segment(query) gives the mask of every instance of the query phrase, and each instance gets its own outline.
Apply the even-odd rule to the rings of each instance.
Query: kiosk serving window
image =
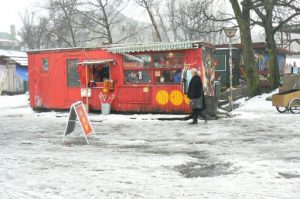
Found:
[[[132,55],[128,54],[123,54],[124,60],[124,68],[125,82],[128,83],[146,83],[151,81],[150,74],[151,59],[151,55],[147,54]]]
[[[181,81],[181,74],[182,70],[180,69],[175,70],[171,69],[172,70],[155,70],[154,73],[154,82],[159,83],[180,83]]]
[[[97,65],[92,65],[90,69],[90,75],[91,79],[89,80],[96,82],[104,82],[104,80],[108,80],[110,77],[110,73],[109,64],[95,64]]]
[[[98,87],[103,86],[103,82],[110,80],[110,64],[115,60],[111,59],[101,59],[99,60],[85,60],[82,62],[77,63],[78,67],[77,71],[79,75],[80,79],[81,86],[86,87],[86,86],[91,87]],[[102,83],[100,84],[97,83]]]
[[[159,83],[179,83],[181,80],[181,73],[183,66],[183,53],[165,52],[163,53],[159,53],[153,54],[154,77],[154,82]]]

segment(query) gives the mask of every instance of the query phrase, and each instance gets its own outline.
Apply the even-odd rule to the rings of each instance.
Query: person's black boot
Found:
[[[193,116],[193,121],[188,124],[197,124],[198,122],[198,116]]]
[[[204,121],[206,124],[209,119],[209,116],[206,114],[204,114]]]
[[[194,121],[193,119],[193,121],[188,124],[197,124],[197,121]]]
[[[204,120],[204,121],[206,124],[209,119],[209,115],[205,113],[200,113],[200,115]]]

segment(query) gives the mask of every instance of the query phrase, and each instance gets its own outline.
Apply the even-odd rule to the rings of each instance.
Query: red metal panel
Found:
[[[60,107],[64,107],[64,100],[66,90],[65,87],[60,86],[60,82],[64,82],[64,78],[63,74],[66,72],[63,70],[61,70],[60,66],[62,66],[62,63],[60,59],[61,55],[58,53],[53,53],[49,54],[45,54],[44,56],[48,58],[49,62],[49,69],[46,75],[44,76],[48,79],[44,81],[49,89],[44,93],[44,100],[46,101],[47,107],[55,108],[59,109]]]
[[[151,105],[152,101],[151,94],[152,96],[152,91],[151,87],[148,86],[150,85],[126,85],[124,86],[123,86],[118,89],[117,98],[116,97],[119,106],[115,109],[122,111],[144,112],[148,112],[152,109]]]
[[[91,90],[92,94],[90,95],[92,95],[90,99],[88,100],[90,100],[89,103],[90,106],[89,106],[91,110],[100,110],[101,104],[99,96],[100,92],[102,92],[102,89],[98,88],[92,88]]]
[[[148,104],[148,106],[151,102],[151,90],[149,86],[148,85],[142,86],[144,85],[140,85],[136,86],[124,86],[120,89],[119,90],[118,94],[120,103],[122,103],[127,104],[125,103],[134,104]]]

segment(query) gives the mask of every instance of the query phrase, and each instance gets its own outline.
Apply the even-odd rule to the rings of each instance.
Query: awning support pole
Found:
[[[87,113],[89,113],[89,101],[88,97],[89,99],[88,94],[88,74],[87,65],[85,65],[86,76],[85,80],[86,78],[86,104],[87,108],[86,106],[87,110]]]

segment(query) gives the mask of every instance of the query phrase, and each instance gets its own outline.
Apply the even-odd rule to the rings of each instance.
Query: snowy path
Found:
[[[210,121],[205,125],[201,120],[197,126],[188,125],[186,121],[161,121],[154,119],[160,117],[173,117],[169,115],[110,115],[106,116],[94,114],[89,115],[96,133],[96,137],[90,137],[91,145],[86,145],[78,124],[74,133],[66,137],[65,144],[61,143],[68,113],[53,112],[41,113],[33,112],[28,106],[24,95],[18,96],[0,96],[0,151],[0,198],[71,198],[181,198],[287,198],[300,198],[300,128],[299,115],[285,114],[279,114],[269,101],[265,101],[266,95],[255,98],[243,103],[241,107],[233,112],[233,118]]]

